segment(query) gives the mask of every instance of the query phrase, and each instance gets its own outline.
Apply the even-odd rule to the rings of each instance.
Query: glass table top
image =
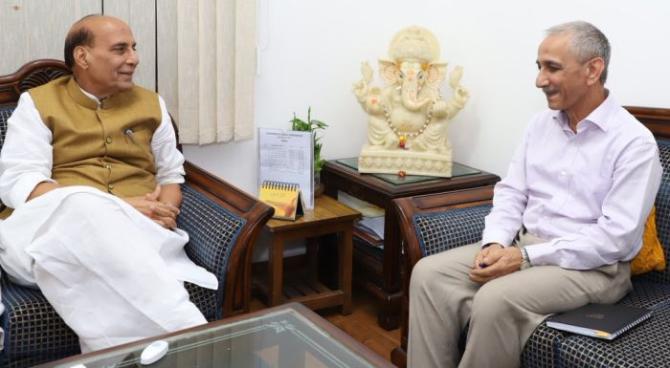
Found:
[[[173,367],[185,368],[195,367],[374,367],[369,362],[352,351],[324,330],[291,307],[227,324],[214,324],[211,328],[180,334],[162,339],[169,343],[169,350],[163,358],[149,366],[152,368]],[[140,353],[150,343],[145,343],[73,361],[54,365],[54,367],[80,367],[79,363],[88,368],[99,367],[146,367],[140,363]]]
[[[394,185],[426,182],[446,179],[444,178],[429,176],[409,175],[401,177],[396,174],[378,174],[364,174],[367,175],[371,175],[389,183]],[[452,178],[482,173],[481,171],[465,165],[454,162],[452,164]],[[358,169],[358,157],[353,157],[349,158],[346,158],[334,160],[338,163],[348,167],[357,171]]]

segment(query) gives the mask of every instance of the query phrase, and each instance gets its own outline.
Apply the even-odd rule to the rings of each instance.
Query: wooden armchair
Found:
[[[670,366],[670,351],[666,342],[670,339],[670,266],[663,272],[652,272],[632,278],[634,289],[618,303],[652,309],[654,313],[652,318],[614,341],[610,342],[563,332],[549,328],[544,323],[537,327],[525,345],[521,358],[521,366],[526,367],[653,367]],[[392,352],[392,362],[399,367],[404,367],[406,363],[409,303],[408,298],[409,276],[415,264],[423,257],[481,240],[485,217],[491,210],[492,187],[477,189],[396,199],[404,242],[407,272],[404,280],[401,345]],[[670,262],[670,109],[662,109],[639,107],[626,108],[653,132],[656,137],[664,171],[660,188],[655,201],[657,233],[665,251],[666,262]]]
[[[189,233],[190,240],[186,247],[187,254],[194,262],[215,274],[219,282],[219,290],[207,290],[192,284],[185,283],[191,298],[209,321],[249,311],[251,271],[247,265],[251,265],[252,247],[259,232],[273,213],[272,208],[222,180],[187,162],[185,166],[186,182],[182,185],[183,197],[181,212],[177,220],[178,226]],[[0,367],[25,367],[79,353],[78,338],[56,313],[39,290],[26,288],[11,282],[4,273],[0,281],[3,303],[6,309],[1,317],[4,334],[4,349],[0,354]],[[45,83],[69,72],[62,61],[55,60],[38,60],[26,64],[13,74],[0,77],[0,149],[4,141],[8,119],[17,103],[20,93]]]

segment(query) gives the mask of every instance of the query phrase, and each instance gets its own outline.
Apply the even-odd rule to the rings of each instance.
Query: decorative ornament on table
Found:
[[[448,102],[441,97],[440,86],[447,74],[447,63],[439,61],[440,51],[438,41],[429,30],[415,25],[402,30],[395,35],[389,47],[389,60],[379,59],[379,73],[388,86],[383,88],[372,86],[373,72],[367,61],[361,64],[362,79],[354,85],[354,94],[368,115],[368,140],[361,150],[358,163],[359,173],[405,173],[409,175],[421,175],[451,177],[452,149],[448,140],[447,123],[465,106],[470,94],[460,83],[464,71],[460,66],[454,67],[449,76],[449,85],[454,92]]]
[[[320,180],[320,173],[326,160],[321,157],[322,144],[321,139],[322,137],[317,135],[317,130],[324,130],[329,126],[325,123],[316,119],[312,119],[311,114],[311,106],[309,106],[307,114],[307,121],[303,120],[297,117],[295,113],[293,115],[293,119],[290,120],[291,124],[291,130],[296,131],[307,131],[313,133],[314,145],[314,182],[315,180],[314,193],[315,197],[320,196],[324,191],[324,187]]]

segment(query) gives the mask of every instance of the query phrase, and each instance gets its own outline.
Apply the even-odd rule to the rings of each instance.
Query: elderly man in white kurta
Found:
[[[15,282],[39,288],[67,324],[78,334],[82,351],[86,352],[205,323],[205,318],[190,300],[182,282],[188,281],[210,289],[218,288],[215,276],[190,261],[183,250],[189,235],[175,227],[181,195],[179,184],[183,182],[183,156],[176,149],[176,139],[164,101],[155,93],[134,85],[132,78],[138,62],[133,35],[128,26],[119,19],[103,16],[87,16],[73,25],[65,41],[65,61],[74,73],[24,93],[8,123],[7,135],[0,157],[0,198],[9,208],[1,213],[6,219],[0,223],[0,264]]]

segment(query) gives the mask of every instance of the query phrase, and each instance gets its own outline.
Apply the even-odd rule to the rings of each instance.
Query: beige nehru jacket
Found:
[[[62,186],[79,185],[87,185],[122,197],[143,195],[154,190],[156,185],[155,177],[156,171],[154,156],[151,149],[151,140],[162,119],[158,97],[156,93],[137,86],[127,91],[118,93],[102,101],[100,107],[96,102],[85,95],[71,76],[65,76],[29,91],[42,120],[52,133],[53,159],[52,178]]]

